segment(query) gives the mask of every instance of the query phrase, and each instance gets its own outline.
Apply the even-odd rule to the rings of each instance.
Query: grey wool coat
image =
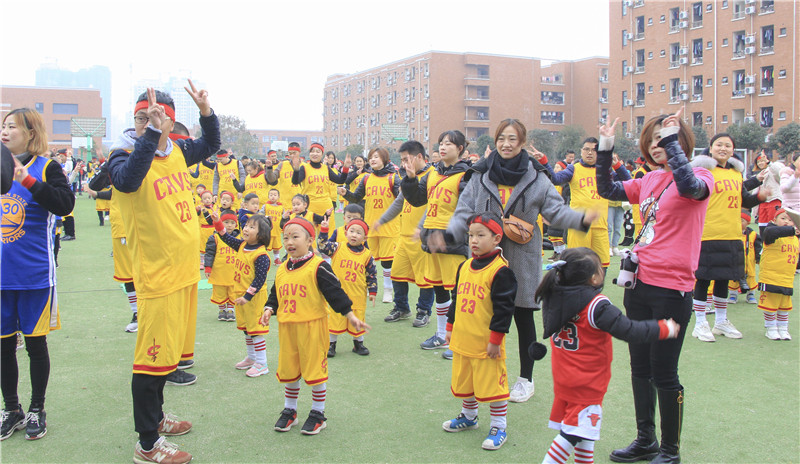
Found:
[[[539,213],[554,227],[564,229],[588,230],[582,223],[585,214],[568,208],[545,172],[537,171],[530,162],[527,171],[515,187],[507,203],[513,215],[532,224],[536,223]],[[483,162],[479,162],[474,167],[467,185],[459,197],[456,209],[445,233],[457,241],[461,239],[466,240],[468,232],[467,220],[474,214],[492,211],[503,217],[504,213],[497,185],[489,179],[489,175]],[[539,309],[539,305],[534,301],[534,294],[540,282],[542,273],[542,235],[538,227],[534,227],[534,237],[526,244],[520,245],[504,236],[500,244],[511,269],[515,274],[518,284],[515,306]],[[524,150],[519,156],[528,156]]]

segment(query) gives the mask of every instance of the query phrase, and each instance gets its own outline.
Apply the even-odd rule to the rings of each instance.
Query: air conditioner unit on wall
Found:
[[[755,53],[756,48],[752,46],[748,47],[745,47],[744,52],[746,55],[750,55]]]
[[[625,137],[630,139],[632,137],[632,133],[630,132],[626,132],[625,135]]]
[[[753,37],[752,35],[750,36],[745,36],[744,39],[744,44],[748,45],[753,44],[755,44],[756,40],[754,35]]]
[[[688,21],[680,21],[679,24],[679,28],[683,28],[684,29],[688,27]]]
[[[626,107],[627,106],[631,106],[633,105],[633,101],[631,99],[627,99],[624,102]]]
[[[682,47],[679,49],[679,53],[681,56],[688,55],[688,47]]]
[[[755,122],[755,121],[754,117],[750,116],[746,116],[744,119],[744,122],[747,123],[751,123]]]
[[[755,76],[749,75],[750,76],[745,76],[744,83],[747,84],[751,84],[755,83]]]
[[[682,92],[684,92],[688,90],[688,84],[680,84],[679,89]]]
[[[688,12],[685,11],[681,11],[679,14],[679,19],[681,20],[688,19]]]
[[[680,100],[684,101],[688,100],[688,95],[687,93],[683,93],[681,94],[680,95]]]
[[[756,10],[757,9],[753,6],[750,6],[745,8],[745,14],[754,14]]]
[[[681,57],[679,60],[679,64],[683,65],[688,64],[688,58],[686,57]]]
[[[625,68],[625,72],[628,73],[632,73],[633,71],[633,67],[629,66],[626,66]]]
[[[744,93],[749,95],[755,93],[755,87],[751,86],[744,88]]]
[[[745,5],[751,5],[756,3],[756,0],[746,0],[744,1]]]
[[[633,33],[629,32],[628,31],[625,35],[625,36],[627,40],[632,40],[633,38]]]

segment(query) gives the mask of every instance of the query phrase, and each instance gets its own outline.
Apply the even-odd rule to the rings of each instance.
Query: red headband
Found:
[[[358,225],[361,226],[364,231],[365,235],[367,235],[369,231],[369,227],[367,226],[366,222],[360,219],[352,219],[345,227],[345,231],[347,231],[350,227],[354,225]]]
[[[480,216],[476,216],[474,220],[469,224],[477,223],[485,226],[491,231],[497,235],[503,235],[502,225],[497,222],[493,220],[484,221]]]
[[[170,133],[169,136],[170,139],[174,141],[186,139],[190,138],[190,136],[172,133]]]
[[[175,110],[169,106],[165,104],[161,103],[156,103],[163,107],[166,115],[173,121],[175,121]],[[142,100],[135,105],[134,114],[141,110],[147,111],[149,107],[149,102],[146,100]]]
[[[288,147],[288,151],[295,151],[299,152],[302,150],[298,147]]]
[[[309,148],[309,152],[312,148],[319,148],[324,154],[324,148],[321,144],[314,142],[316,143],[312,143]]]
[[[218,195],[221,197],[224,195],[228,195],[233,200],[235,199],[234,195],[231,192],[227,191],[223,191]]]
[[[315,230],[313,224],[307,220],[303,218],[299,217],[295,217],[286,222],[284,226],[284,230],[290,225],[295,224],[300,226],[304,228],[309,234],[312,239],[315,237]]]
[[[773,217],[776,217],[781,214],[786,212],[786,210],[784,207],[780,206],[778,207],[776,207],[776,209],[775,213]]]
[[[276,151],[274,150],[269,150],[268,153],[268,155],[274,153],[276,153]]]
[[[231,220],[238,222],[238,220],[237,216],[233,213],[226,213],[221,216],[220,221]]]
[[[748,223],[752,220],[751,215],[745,212],[742,212],[741,214],[741,218],[746,220]]]
[[[229,156],[230,154],[230,153],[226,151],[227,152],[222,152],[217,154],[216,156],[219,158],[225,158]]]

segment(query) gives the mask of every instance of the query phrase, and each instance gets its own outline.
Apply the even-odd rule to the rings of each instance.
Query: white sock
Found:
[[[235,310],[235,306],[232,302],[228,302],[226,306],[226,309],[230,311],[234,311]]]
[[[776,327],[776,314],[775,312],[763,311],[764,319],[764,324],[765,328]]]
[[[490,427],[496,427],[500,429],[505,431],[507,427],[507,407],[508,403],[507,399],[502,401],[494,402],[490,403],[490,408],[491,420]]]
[[[256,360],[256,357],[253,336],[252,338],[249,334],[245,334],[246,344],[247,356],[249,359]]]
[[[324,412],[325,407],[326,393],[326,382],[321,384],[315,385],[312,388],[312,409],[320,412]]]
[[[264,337],[260,335],[252,337],[255,354],[255,362],[263,366],[267,366],[266,343]]]
[[[222,311],[226,310],[227,306],[226,304],[220,304],[222,305],[218,305],[219,310]]]
[[[299,394],[300,388],[300,380],[293,382],[285,384],[285,407],[290,409],[297,410],[297,402]]]
[[[135,290],[130,292],[126,292],[132,312],[136,313],[138,312],[137,303],[137,295]]]
[[[593,464],[594,462],[593,451],[594,453],[594,441],[584,439],[576,444],[574,448],[574,452],[575,456],[574,460],[576,464]]]
[[[392,285],[391,276],[391,268],[385,268],[383,269],[384,289],[391,291],[393,287]]]
[[[437,329],[436,336],[444,340],[446,336],[447,314],[451,303],[451,299],[444,303],[436,303]]]
[[[788,311],[782,311],[778,310],[777,313],[776,317],[777,321],[777,327],[780,328],[788,329],[788,325],[789,313]]]
[[[338,334],[335,334],[329,333],[329,340],[332,344],[333,343],[337,342],[338,336]]]
[[[723,322],[727,320],[727,304],[728,306],[727,298],[722,298],[715,296],[713,296],[714,307],[716,312],[715,323],[719,322]]]
[[[472,397],[466,398],[462,400],[462,412],[466,417],[468,419],[473,421],[477,419],[478,413],[478,403],[473,395]]]
[[[706,316],[706,301],[704,301],[693,299],[693,309],[696,319],[696,325],[699,325],[707,321]]]
[[[562,464],[566,463],[573,451],[573,445],[568,441],[563,436],[559,434],[553,440],[542,462],[544,464]]]

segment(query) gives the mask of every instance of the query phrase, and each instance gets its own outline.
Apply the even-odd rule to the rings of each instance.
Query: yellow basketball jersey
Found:
[[[345,227],[343,226],[339,226],[341,227],[336,228],[336,241],[339,245],[340,247],[345,246],[346,246],[347,241]]]
[[[216,252],[211,273],[207,281],[213,285],[219,285],[228,286],[233,285],[234,279],[234,268],[236,260],[237,251],[230,247],[220,238],[218,234],[214,233],[213,236],[216,243]]]
[[[427,211],[426,217],[423,226],[427,229],[446,229],[450,219],[454,212],[457,204],[459,192],[459,185],[465,173],[466,172],[462,172],[448,176],[441,175],[435,170],[431,170],[428,176],[427,183],[428,196]]]
[[[480,358],[488,358],[487,347],[490,340],[491,332],[489,328],[494,311],[491,296],[491,286],[497,272],[502,268],[507,266],[507,262],[499,253],[491,263],[482,269],[476,271],[471,268],[472,258],[466,260],[461,267],[458,274],[457,296],[455,302],[455,318],[450,345],[450,350],[465,356]],[[501,346],[501,360],[506,358],[504,342]]]
[[[233,181],[230,177],[231,173],[239,180],[239,162],[233,159],[227,164],[222,164],[221,162],[217,162],[217,166],[216,168],[219,176],[218,189],[218,194],[224,191],[229,191],[235,196],[237,192],[234,187]],[[237,204],[236,197],[234,197],[234,204]],[[211,188],[211,186],[207,186],[207,188]]]
[[[119,204],[120,198],[124,194],[112,187],[112,196],[109,202],[109,219],[111,226],[111,239],[126,237],[125,233],[125,229],[122,218]]]
[[[109,211],[110,209],[110,200],[102,199],[97,198],[95,203],[96,211]],[[102,188],[101,192],[111,191],[111,187],[107,187],[103,189]]]
[[[194,182],[196,183],[193,185],[203,184],[207,190],[212,190],[213,186],[214,169],[209,168],[204,165],[200,162],[199,173],[198,178]]]
[[[264,203],[264,214],[271,219],[272,223],[271,237],[280,237],[281,235],[280,221],[284,210],[284,208],[281,202],[279,202],[274,204],[270,203]],[[271,240],[270,247],[275,248],[273,245],[274,244]]]
[[[742,175],[736,169],[726,169],[718,166],[710,171],[714,177],[714,186],[709,198],[703,232],[701,240],[736,240],[741,238],[741,207]]]
[[[352,302],[352,309],[366,309],[367,288],[366,277],[366,267],[371,257],[371,251],[365,247],[361,252],[355,252],[348,247],[347,244],[341,244],[337,250],[331,258],[331,266],[335,274],[339,279],[343,289],[350,298]]]
[[[263,172],[260,172],[255,178],[249,175],[246,176],[243,197],[250,193],[255,193],[259,199],[259,205],[260,207],[266,204],[268,200],[268,195],[270,187],[265,178]]]
[[[758,282],[793,289],[795,272],[798,256],[798,239],[795,235],[790,237],[781,237],[773,243],[768,245],[764,243],[760,261],[759,277]]]
[[[280,165],[280,171],[277,184],[280,195],[280,201],[285,204],[291,205],[291,200],[294,195],[300,193],[301,190],[299,185],[294,185],[292,182],[292,178],[294,171],[292,165],[288,160],[283,160]]]
[[[331,183],[329,178],[327,165],[322,164],[319,168],[315,168],[309,163],[304,163],[305,178],[301,184],[302,193],[309,196],[310,203],[325,201],[327,205],[331,205],[329,193],[329,187]]]
[[[253,250],[245,250],[246,242],[241,243],[235,256],[235,260],[233,268],[233,280],[234,294],[242,297],[252,283],[255,277],[255,260],[261,256],[268,255],[266,248],[262,245]],[[263,299],[265,302],[268,294],[266,281],[258,292],[252,299]]]
[[[317,269],[324,260],[315,254],[303,265],[298,269],[288,270],[287,266],[288,260],[278,267],[275,279],[275,284],[278,300],[277,317],[279,323],[289,323],[304,322],[318,319],[327,318],[327,303],[319,289],[316,278]]]
[[[607,229],[608,207],[608,201],[600,196],[597,191],[596,182],[596,170],[595,166],[587,167],[580,163],[573,164],[574,173],[572,178],[569,183],[571,196],[570,207],[574,209],[587,210],[593,210],[599,212],[599,217],[592,223],[591,228],[600,228]]]
[[[368,225],[373,224],[388,210],[395,198],[393,191],[393,184],[394,172],[388,175],[381,177],[372,174],[366,177],[365,186],[365,221]],[[396,218],[382,225],[378,231],[370,234],[372,236],[396,237],[399,231],[399,222]]]
[[[139,297],[146,298],[155,298],[167,295],[200,281],[197,266],[198,228],[197,215],[193,203],[190,179],[182,150],[174,143],[171,155],[164,157],[155,157],[139,189],[131,193],[114,192],[120,199],[119,205],[131,254],[133,265],[132,273]]]

